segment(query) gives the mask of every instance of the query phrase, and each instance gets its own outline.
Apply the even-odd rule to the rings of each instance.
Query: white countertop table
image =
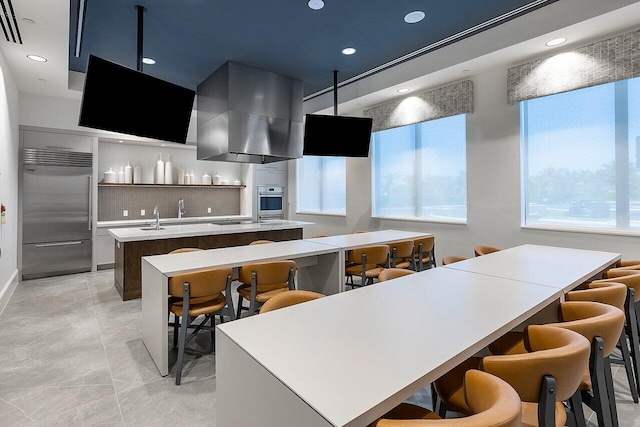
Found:
[[[216,358],[217,390],[217,424],[221,427],[243,425],[365,426],[503,334],[557,303],[565,292],[597,274],[620,259],[620,254],[531,245],[525,245],[431,270],[218,326]]]
[[[615,253],[548,246],[526,244],[458,262],[444,266],[446,268],[543,285],[553,287],[566,292],[585,282],[620,260],[620,254]]]
[[[217,425],[221,427],[248,425],[275,426],[365,426],[552,302],[559,299],[559,289],[451,269],[436,268],[419,273],[218,326],[216,358]]]
[[[150,256],[142,258],[142,334],[144,343],[162,376],[168,375],[168,326],[167,322],[168,304],[168,279],[178,274],[201,269],[222,266],[238,267],[248,263],[284,259],[291,259],[297,262],[296,286],[300,289],[310,290],[326,294],[337,293],[342,282],[343,266],[344,262],[339,248],[303,240],[293,240],[265,244],[240,246],[185,253]]]

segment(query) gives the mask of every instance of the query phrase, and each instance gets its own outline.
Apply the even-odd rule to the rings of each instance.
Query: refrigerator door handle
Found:
[[[72,241],[70,242],[64,242],[48,243],[36,244],[35,247],[38,248],[50,247],[59,246],[64,246],[79,245],[83,243],[80,241]]]
[[[91,231],[92,229],[92,176],[90,175],[88,176],[89,186],[89,196],[88,217],[88,230]]]

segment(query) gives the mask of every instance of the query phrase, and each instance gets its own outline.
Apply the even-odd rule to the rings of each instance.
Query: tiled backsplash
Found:
[[[178,201],[183,198],[185,207],[185,217],[240,215],[240,199],[241,191],[246,191],[246,188],[234,187],[224,188],[209,186],[196,187],[168,186],[111,186],[99,185],[98,190],[98,221],[145,219],[154,220],[153,211],[155,206],[159,206],[160,218],[178,218]],[[128,216],[124,216],[124,210],[128,210]],[[145,210],[145,215],[141,216],[141,210]],[[211,214],[207,211],[211,207]]]

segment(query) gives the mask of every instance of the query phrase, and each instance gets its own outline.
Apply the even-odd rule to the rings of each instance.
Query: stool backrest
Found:
[[[260,314],[290,306],[321,298],[325,296],[324,294],[303,290],[291,290],[286,292],[280,293],[272,297],[264,303],[264,304],[260,309]]]
[[[391,252],[392,254],[395,247],[396,258],[410,258],[414,253],[414,240],[404,240],[400,241],[388,243],[390,253]]]
[[[550,325],[572,330],[581,334],[591,342],[596,337],[602,337],[604,344],[603,353],[604,357],[608,357],[614,348],[615,348],[625,323],[625,315],[623,311],[613,306],[597,302],[579,301],[560,302],[559,315],[561,322]]]
[[[227,283],[233,273],[231,267],[221,267],[219,268],[205,269],[182,274],[174,276],[169,279],[169,294],[178,297],[183,297],[184,293],[184,284],[189,282],[189,293],[191,298],[220,294],[226,289]]]
[[[442,265],[446,265],[461,261],[468,259],[467,258],[459,256],[444,256],[442,260]]]
[[[542,378],[547,375],[553,376],[556,382],[556,401],[563,401],[569,399],[577,389],[588,366],[590,351],[590,342],[580,334],[567,329],[563,329],[547,325],[529,325],[525,331],[525,343],[528,353],[520,354],[488,356],[484,357],[482,361],[483,370],[501,378],[514,387],[523,402],[538,402],[542,383]]]
[[[621,276],[612,277],[605,279],[600,279],[593,282],[594,283],[610,283],[612,282],[617,283],[621,283],[634,290],[634,298],[635,302],[640,301],[640,274],[632,273],[631,274],[621,273]]]
[[[614,306],[623,311],[627,293],[627,286],[621,283],[609,282],[604,283],[592,282],[587,285],[587,289],[571,291],[565,294],[565,301],[588,301],[597,302]]]
[[[255,245],[264,244],[273,243],[273,241],[269,240],[257,240],[250,242],[249,245]]]
[[[294,261],[290,260],[281,260],[279,261],[273,261],[248,264],[241,266],[239,273],[239,281],[245,284],[251,284],[252,277],[252,273],[256,273],[257,285],[260,286],[265,286],[284,285],[288,284],[291,269],[295,275],[296,269],[296,265]]]
[[[168,253],[171,254],[186,253],[193,252],[202,251],[205,249],[197,248],[178,248],[180,249],[176,249]]]
[[[379,274],[378,278],[379,282],[386,281],[416,273],[415,271],[402,268],[388,268],[390,269],[385,269]]]
[[[348,257],[348,261],[359,264],[362,263],[362,254],[366,254],[366,264],[375,264],[382,265],[387,263],[389,255],[390,250],[388,245],[372,245],[364,247],[355,248],[350,251]]]
[[[488,254],[495,252],[500,251],[500,249],[496,247],[484,245],[479,245],[474,247],[474,250],[475,256],[480,256]]]

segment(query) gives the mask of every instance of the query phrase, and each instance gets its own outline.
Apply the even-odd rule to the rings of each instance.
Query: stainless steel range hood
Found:
[[[252,163],[268,163],[302,157],[303,145],[303,84],[300,80],[234,62],[229,61],[215,71],[197,87],[197,158],[201,160],[224,161]]]

